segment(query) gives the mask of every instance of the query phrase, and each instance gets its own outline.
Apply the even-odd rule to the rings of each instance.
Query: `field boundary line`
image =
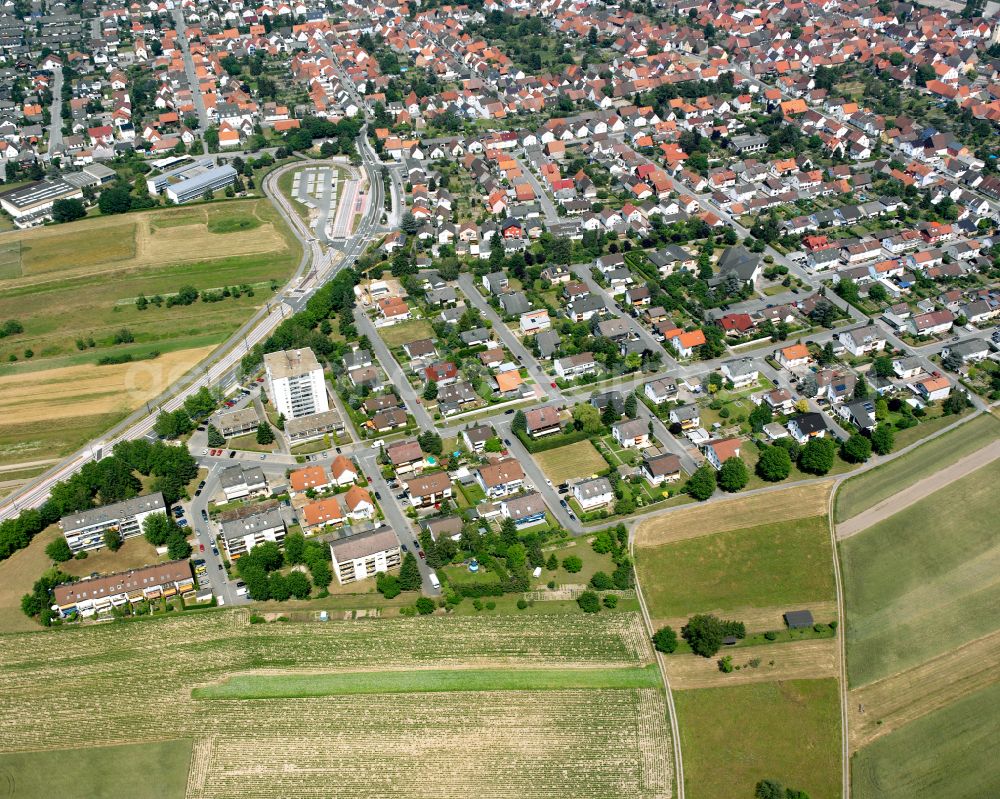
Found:
[[[676,794],[676,799],[685,799],[683,763],[679,726],[676,709],[663,654],[654,648],[653,650],[661,676],[665,693],[670,722],[674,764],[674,781],[677,787]],[[634,568],[634,561],[635,529],[633,525],[629,532],[629,552],[632,559],[636,585],[635,590],[639,602],[643,620],[649,637],[652,638],[653,632],[650,615],[641,588],[637,572]]]
[[[838,680],[840,688],[841,736],[842,781],[842,799],[850,799],[850,757],[848,707],[848,689],[846,667],[846,640],[847,634],[844,598],[839,549],[833,514],[836,494],[842,482],[838,481],[829,493],[827,517],[831,546],[831,553],[836,593],[838,622]]]

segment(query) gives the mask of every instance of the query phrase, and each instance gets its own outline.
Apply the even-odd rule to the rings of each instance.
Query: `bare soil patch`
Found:
[[[636,529],[636,547],[650,547],[724,531],[826,514],[829,494],[833,482],[823,482],[749,496],[718,500],[668,513],[641,522]]]

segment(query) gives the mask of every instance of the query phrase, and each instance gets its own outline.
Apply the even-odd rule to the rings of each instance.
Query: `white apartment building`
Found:
[[[341,585],[365,579],[380,572],[385,572],[401,563],[399,540],[393,529],[384,526],[374,530],[330,542],[330,548],[333,565],[333,571]]]
[[[253,547],[266,542],[283,543],[286,531],[285,523],[278,508],[274,508],[245,518],[222,522],[221,529],[224,547],[230,560],[234,560],[250,551]]]
[[[289,420],[319,413],[325,413],[330,410],[329,401],[322,369],[311,348],[298,349],[265,354],[264,360],[268,393],[277,411]]]
[[[142,524],[145,518],[154,513],[165,513],[166,505],[162,494],[158,492],[110,504],[77,512],[64,517],[60,521],[60,526],[71,550],[75,553],[82,551],[95,550],[104,547],[104,534],[108,531],[115,531],[122,540],[143,534]]]

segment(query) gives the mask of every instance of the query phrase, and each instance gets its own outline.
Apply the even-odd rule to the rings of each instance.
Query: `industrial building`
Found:
[[[38,181],[0,194],[0,207],[9,214],[18,228],[27,228],[51,220],[53,204],[58,200],[83,198],[82,189],[62,179]]]
[[[213,192],[234,184],[237,177],[237,171],[230,165],[217,166],[211,160],[202,160],[184,164],[174,169],[159,174],[147,179],[147,186],[151,194],[164,194],[169,199],[178,204],[201,198],[207,191]]]

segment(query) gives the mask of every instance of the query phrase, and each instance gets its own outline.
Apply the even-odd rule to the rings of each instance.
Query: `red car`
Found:
[[[204,544],[200,544],[200,551],[203,552],[204,552],[205,548]]]
[[[422,559],[426,558],[425,557],[425,554],[423,550],[419,550],[418,553],[419,557]]]

